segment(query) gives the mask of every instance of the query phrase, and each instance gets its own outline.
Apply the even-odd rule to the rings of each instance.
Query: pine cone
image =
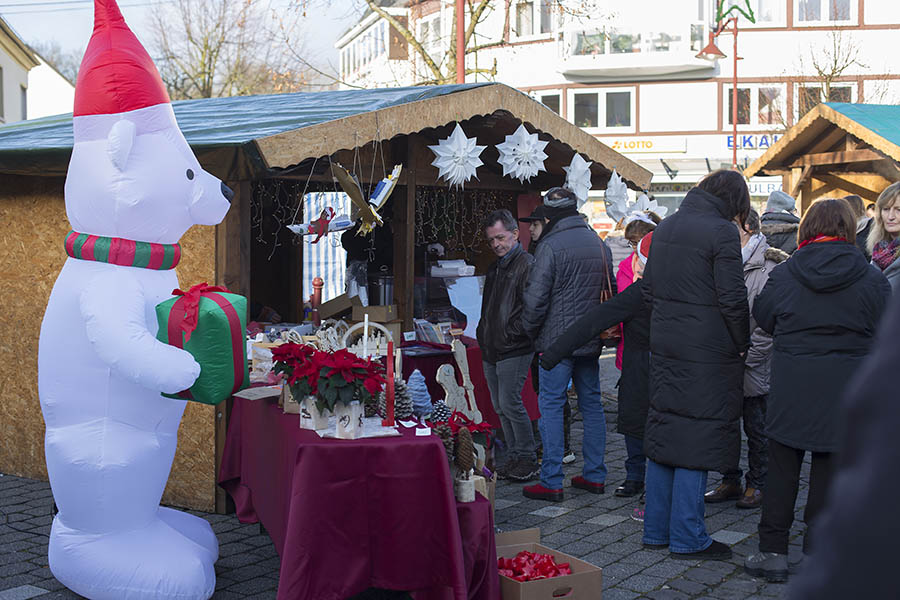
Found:
[[[413,414],[413,402],[406,384],[400,377],[395,382],[395,404],[394,409],[395,417],[400,420],[406,420],[411,418]]]
[[[386,418],[386,392],[382,391],[377,395],[376,410],[377,414],[383,418]]]
[[[457,432],[456,447],[456,453],[455,464],[460,471],[462,478],[467,479],[469,472],[474,468],[475,462],[475,456],[474,443],[469,428],[463,427]]]
[[[449,462],[452,463],[454,458],[454,442],[451,428],[446,424],[438,424],[433,427],[434,432],[442,441]]]
[[[444,423],[448,422],[452,415],[452,412],[443,400],[439,400],[434,403],[431,419],[433,423]]]
[[[384,392],[382,390],[377,396],[374,401],[372,401],[365,403],[364,407],[365,417],[373,417],[380,413],[380,408],[382,404],[384,396]]]

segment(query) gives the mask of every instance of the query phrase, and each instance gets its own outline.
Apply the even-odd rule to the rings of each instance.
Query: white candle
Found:
[[[369,317],[366,312],[364,319],[364,326],[363,333],[364,331],[363,340],[363,358],[368,358],[368,343],[369,321]]]

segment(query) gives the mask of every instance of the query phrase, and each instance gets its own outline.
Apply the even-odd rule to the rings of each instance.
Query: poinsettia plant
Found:
[[[285,343],[273,349],[274,372],[284,374],[294,397],[298,399],[315,395],[317,407],[321,410],[328,409],[332,411],[338,402],[346,404],[356,400],[364,404],[374,402],[377,396],[383,389],[385,382],[383,374],[384,370],[380,362],[362,359],[346,349],[342,349],[331,353],[318,350],[311,346],[293,343]]]

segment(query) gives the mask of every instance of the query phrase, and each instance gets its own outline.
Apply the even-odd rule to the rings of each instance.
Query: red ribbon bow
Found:
[[[186,292],[179,289],[173,289],[172,294],[176,296],[184,296],[184,301],[182,308],[184,312],[184,316],[180,324],[180,328],[185,335],[185,342],[190,339],[192,331],[196,329],[197,325],[200,298],[205,294],[212,292],[220,292],[231,293],[225,286],[210,286],[205,282],[193,286]]]

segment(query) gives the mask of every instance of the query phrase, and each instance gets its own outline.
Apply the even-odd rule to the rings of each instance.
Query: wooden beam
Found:
[[[421,141],[417,134],[407,136],[407,149],[405,171],[407,178],[406,194],[394,194],[392,230],[394,243],[393,261],[394,283],[393,293],[403,331],[413,331],[414,290],[414,263],[416,186],[418,175],[417,155],[421,150]]]
[[[249,298],[250,292],[250,247],[251,243],[250,230],[250,210],[252,187],[250,181],[228,182],[235,194],[232,200],[232,206],[221,223],[216,226],[216,284],[225,286],[233,292]],[[215,406],[214,413],[215,477],[218,475],[224,450],[231,400]],[[215,491],[215,506],[217,514],[224,514],[233,509],[231,500],[223,489],[216,484]]]
[[[812,166],[804,166],[797,177],[796,168],[793,172],[795,176],[792,186],[790,194],[792,197],[796,198],[799,191],[804,182],[812,170]]]
[[[819,137],[811,144],[805,154],[811,154],[833,150],[836,144],[844,140],[846,133],[844,130],[832,126],[831,130]]]
[[[833,174],[823,174],[816,174],[814,177],[836,188],[858,195],[864,199],[873,202],[877,200],[879,194],[876,192],[853,182]]]
[[[868,149],[851,150],[810,154],[801,155],[789,166],[794,167],[798,167],[820,165],[830,165],[860,162],[885,160],[885,157],[879,153]]]

